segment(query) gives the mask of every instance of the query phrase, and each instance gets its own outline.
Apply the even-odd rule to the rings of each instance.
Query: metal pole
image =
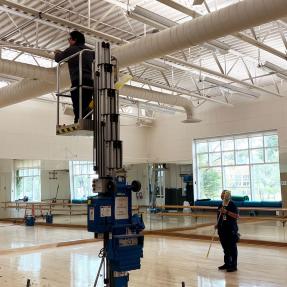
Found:
[[[105,268],[105,272],[104,276],[105,282],[106,283],[108,287],[112,287],[112,279],[110,275],[111,275],[111,272],[109,264],[109,260],[105,257],[106,263]],[[109,242],[109,232],[106,232],[104,235],[104,254],[106,254],[108,242]]]
[[[216,226],[217,224],[217,228],[214,228],[214,230],[213,234],[209,247],[208,251],[206,255],[206,259],[208,258],[211,248],[212,244],[214,240],[216,231],[218,228],[219,221],[222,214],[220,211],[219,217],[218,215]]]
[[[94,132],[93,145],[93,167],[94,171],[98,173],[97,158],[98,160],[97,152],[98,152],[97,148],[98,144],[97,145],[98,139],[98,129],[97,120],[98,122],[97,116],[98,112],[97,111],[97,105],[98,93],[97,95],[98,87],[97,64],[98,62],[97,57],[97,53],[95,53],[95,59],[93,65],[93,73],[94,81],[93,86],[94,84],[93,97],[93,104],[94,102],[93,109],[93,128]]]
[[[59,126],[59,115],[60,101],[59,97],[61,96],[59,96],[60,84],[60,65],[57,65],[57,126]]]
[[[82,107],[83,109],[82,100],[82,51],[79,55],[79,120],[81,120],[83,115],[82,114]]]
[[[98,286],[97,285],[101,270],[105,260],[105,257],[103,257],[100,264],[96,278],[94,283],[94,287]]]
[[[90,28],[91,24],[91,0],[88,0],[88,28]]]

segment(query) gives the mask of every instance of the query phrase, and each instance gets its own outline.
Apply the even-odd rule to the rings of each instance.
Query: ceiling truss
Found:
[[[287,23],[282,19],[262,27],[257,27],[216,40],[157,59],[152,64],[148,62],[124,69],[122,72],[131,74],[137,82],[147,86],[151,89],[156,88],[190,98],[199,107],[209,102],[225,105],[229,105],[239,97],[245,99],[249,92],[249,98],[254,98],[254,92],[278,96],[282,96],[281,89],[287,78],[278,77],[282,74],[276,70],[262,68],[262,63],[269,56],[282,70],[286,70],[287,30]],[[145,1],[136,0],[132,1],[133,6],[129,5],[129,1],[105,0],[97,1],[96,5],[93,1],[62,1],[58,2],[43,0],[36,1],[24,0],[20,4],[7,0],[0,0],[0,18],[3,24],[0,33],[0,40],[8,45],[14,43],[22,46],[53,50],[62,49],[66,46],[65,38],[68,31],[72,29],[79,29],[87,34],[88,43],[93,45],[95,37],[111,41],[115,45],[125,43],[154,31],[154,29],[163,30],[178,24],[187,16],[195,18],[213,11],[214,7],[209,6],[211,1],[203,1],[202,5],[196,10],[197,6],[187,7],[179,3],[181,1],[164,0],[152,1],[155,8],[151,10],[152,4],[145,4]],[[23,53],[22,51],[11,60],[17,61]],[[213,78],[213,83],[205,81],[206,77]],[[33,54],[35,64],[41,65]],[[148,14],[143,16],[145,9]]]

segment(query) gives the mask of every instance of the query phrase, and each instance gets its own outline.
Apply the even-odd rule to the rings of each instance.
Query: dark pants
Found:
[[[238,254],[237,247],[237,236],[231,231],[218,230],[218,232],[220,240],[224,253],[224,261],[225,265],[229,267],[233,267],[237,268],[237,258]]]
[[[74,82],[73,84],[72,82],[72,87],[76,87],[76,89],[72,91],[71,92],[71,96],[73,105],[73,109],[75,117],[74,118],[74,122],[77,123],[79,119],[79,112],[80,108],[79,99],[79,89],[78,82]],[[93,91],[93,90],[83,88],[82,91],[82,118],[86,117],[85,116],[89,111],[89,105],[92,99]],[[93,81],[91,80],[83,80],[83,85],[85,86],[89,86],[93,87]],[[91,119],[91,115],[86,118]]]

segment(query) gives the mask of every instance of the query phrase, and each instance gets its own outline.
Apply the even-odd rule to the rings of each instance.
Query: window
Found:
[[[92,178],[93,178],[95,174],[93,170],[93,163],[88,161],[70,161],[70,177],[71,195],[71,199],[77,199],[84,200],[88,198],[86,197],[93,195],[92,190]]]
[[[155,183],[156,197],[159,198],[164,198],[165,186],[164,181],[165,183],[164,173],[164,169],[165,171],[163,164],[156,164],[154,165],[155,177]]]
[[[21,161],[17,160],[15,163],[15,174],[16,174],[15,178],[16,182],[15,187],[16,192],[15,193],[15,200],[22,199],[27,196],[29,201],[41,201],[41,190],[40,167],[40,161],[26,160]]]
[[[270,201],[281,200],[280,174],[279,161],[278,136],[276,132],[263,132],[244,135],[238,135],[208,139],[195,140],[194,145],[194,171],[196,175],[196,182],[195,189],[197,194],[197,198],[205,198],[218,199],[222,189],[230,189],[233,195],[243,196],[248,195],[250,200],[259,201]]]

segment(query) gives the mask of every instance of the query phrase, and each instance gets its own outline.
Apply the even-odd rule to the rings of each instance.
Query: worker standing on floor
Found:
[[[75,56],[68,60],[68,64],[70,77],[72,86],[71,95],[73,105],[74,115],[75,115],[74,122],[77,123],[79,119],[79,89],[80,85],[79,66],[79,56]],[[70,46],[63,51],[55,50],[55,61],[58,62],[81,51],[85,49],[89,49],[85,44],[85,36],[81,32],[77,31],[72,31],[69,35],[68,41]],[[82,55],[82,86],[93,87],[92,72],[92,65],[94,58],[94,53],[88,51],[84,51]],[[89,110],[88,106],[92,99],[93,90],[83,87],[82,92],[82,118],[87,114]]]
[[[227,190],[223,190],[221,194],[222,203],[218,206],[217,223],[216,227],[218,231],[219,238],[224,252],[224,264],[217,269],[221,270],[225,270],[228,272],[232,272],[237,271],[237,260],[238,254],[237,247],[237,243],[239,239],[237,220],[239,216],[237,207],[231,199],[231,192]]]

